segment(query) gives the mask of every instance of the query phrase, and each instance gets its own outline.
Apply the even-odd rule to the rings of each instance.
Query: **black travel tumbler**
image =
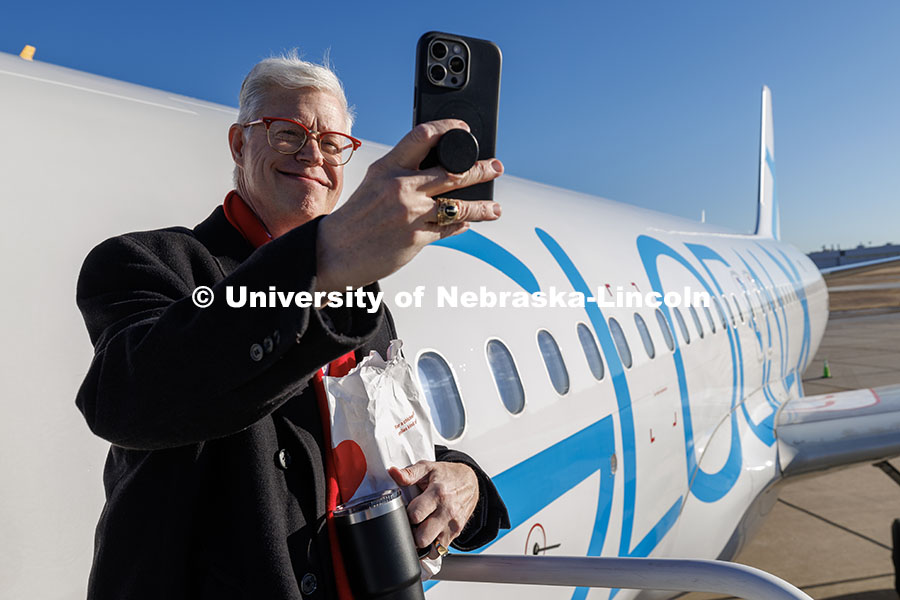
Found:
[[[355,598],[369,600],[425,600],[418,557],[404,503],[399,488],[370,495],[337,507],[333,513],[346,569]]]

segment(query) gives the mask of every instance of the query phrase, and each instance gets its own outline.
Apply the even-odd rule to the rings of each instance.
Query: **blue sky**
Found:
[[[315,61],[328,49],[358,114],[355,136],[392,145],[410,126],[415,42],[424,31],[441,30],[494,40],[505,54],[497,152],[511,174],[695,219],[705,208],[707,220],[747,232],[755,223],[760,88],[765,83],[773,90],[778,193],[784,238],[806,252],[833,244],[900,242],[900,1],[801,1],[531,2],[272,2],[259,4],[223,2],[83,3],[52,1],[7,3],[0,13],[0,51],[18,53],[26,43],[37,46],[36,59],[233,106],[242,77],[257,60],[294,46]]]

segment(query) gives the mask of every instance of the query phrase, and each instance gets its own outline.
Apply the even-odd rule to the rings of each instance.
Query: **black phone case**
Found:
[[[417,45],[413,125],[442,118],[456,118],[465,121],[478,142],[478,161],[495,157],[495,150],[502,57],[499,47],[490,41],[439,32],[428,32],[421,37]],[[450,89],[433,84],[425,73],[429,43],[434,37],[462,43],[469,48],[468,78],[462,89]],[[454,198],[464,200],[493,200],[493,181],[465,187],[437,197]],[[428,168],[437,165],[436,153],[431,152],[419,167]]]

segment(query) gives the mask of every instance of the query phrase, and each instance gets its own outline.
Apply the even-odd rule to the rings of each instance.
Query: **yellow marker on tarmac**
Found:
[[[20,57],[24,59],[24,60],[33,61],[33,59],[36,49],[33,45],[26,45],[20,53]]]

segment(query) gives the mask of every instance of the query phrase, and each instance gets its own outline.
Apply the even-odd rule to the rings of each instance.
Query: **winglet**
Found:
[[[769,238],[780,239],[780,217],[777,202],[775,179],[774,136],[772,104],[771,90],[763,85],[762,95],[759,176],[758,213],[757,214],[756,235]]]

